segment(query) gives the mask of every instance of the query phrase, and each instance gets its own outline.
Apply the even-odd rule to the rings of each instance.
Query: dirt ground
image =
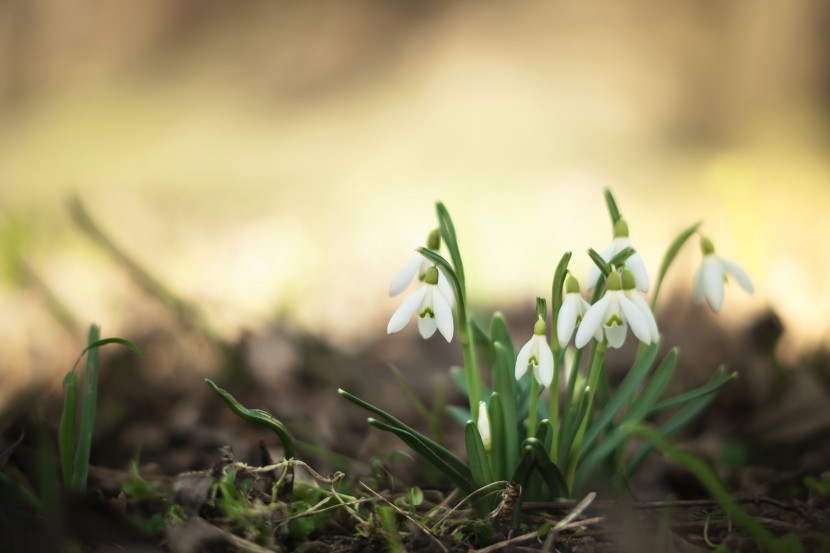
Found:
[[[237,417],[202,381],[210,376],[247,406],[264,408],[283,421],[298,440],[298,458],[324,479],[338,473],[356,489],[367,481],[384,499],[395,500],[414,484],[423,488],[425,499],[417,512],[454,499],[447,484],[414,459],[396,438],[366,425],[366,414],[337,395],[340,387],[375,403],[425,432],[430,431],[404,397],[386,364],[393,361],[426,404],[443,394],[449,403],[464,403],[447,376],[447,368],[461,361],[454,345],[435,340],[425,343],[413,332],[392,343],[386,338],[346,355],[316,338],[276,325],[241,336],[234,344],[211,344],[200,336],[177,328],[156,329],[130,338],[147,353],[143,358],[117,348],[104,350],[88,492],[81,496],[54,497],[50,516],[38,516],[4,487],[1,516],[3,551],[269,551],[240,535],[226,519],[210,509],[205,494],[219,468],[233,462],[262,467],[281,457],[280,445],[269,432]],[[783,330],[777,317],[770,312],[739,330],[721,329],[708,313],[689,305],[671,320],[661,322],[665,344],[680,343],[680,361],[674,385],[678,390],[702,384],[719,363],[726,363],[740,375],[693,425],[673,440],[710,462],[741,506],[774,535],[796,534],[808,551],[830,550],[830,417],[830,364],[827,352],[805,352],[798,366],[784,366],[775,358],[775,343]],[[722,543],[735,551],[758,551],[757,543],[711,499],[694,476],[654,454],[622,495],[598,483],[596,499],[552,540],[538,537],[535,529],[547,522],[558,522],[574,509],[574,502],[524,504],[518,529],[497,517],[493,536],[478,534],[468,513],[433,534],[403,515],[397,517],[401,546],[411,551],[643,551],[707,551]],[[58,472],[54,445],[62,401],[54,389],[32,390],[3,414],[0,470],[36,495],[48,487],[41,475]],[[301,540],[276,530],[270,551],[383,551],[395,548],[383,532],[359,532],[345,510]],[[148,524],[168,512],[171,497],[193,510],[184,528]],[[462,427],[446,417],[444,438],[451,449],[463,454]],[[610,380],[618,379],[633,351],[625,348],[608,357]],[[137,483],[136,474],[154,490],[142,496],[127,486]],[[296,466],[296,482],[313,482],[313,472]],[[522,318],[507,314],[516,335],[522,335]]]

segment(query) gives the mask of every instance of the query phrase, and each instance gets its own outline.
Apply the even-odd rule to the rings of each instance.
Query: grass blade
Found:
[[[62,474],[64,485],[69,487],[73,474],[76,438],[75,433],[76,429],[77,389],[77,372],[73,369],[65,377],[63,381],[63,406],[59,426],[58,443]]]
[[[604,191],[604,195],[609,214],[612,224],[612,229],[617,222],[621,217],[618,207],[612,193],[607,187]]]
[[[663,282],[665,276],[674,259],[685,242],[695,233],[703,222],[698,222],[681,232],[668,248],[661,264],[659,271],[656,285],[651,304],[652,311],[654,311],[659,293],[661,289]]]
[[[465,466],[467,475],[463,474],[434,451],[430,448],[425,446],[423,442],[414,434],[394,425],[372,418],[368,419],[369,424],[381,430],[394,434],[406,444],[425,459],[429,463],[445,475],[466,495],[474,492],[476,488],[472,484],[469,480],[469,469]]]
[[[245,420],[257,423],[264,426],[274,432],[280,441],[283,447],[284,457],[290,459],[294,457],[294,448],[293,439],[284,424],[269,413],[260,409],[248,409],[241,405],[230,393],[216,385],[211,379],[205,379],[206,383],[210,386],[213,391],[219,395],[236,415]]]
[[[86,487],[93,429],[95,422],[99,365],[99,349],[92,346],[100,340],[100,327],[92,324],[89,328],[86,366],[84,371],[81,413],[81,418],[72,476],[70,483],[70,490],[77,492],[83,491]]]
[[[444,447],[425,436],[402,422],[390,414],[339,388],[338,393],[346,399],[382,418],[390,426],[408,433],[418,439],[424,446],[428,448],[458,472],[466,477],[470,476],[470,468],[454,454]]]
[[[494,390],[498,395],[503,414],[505,459],[505,472],[503,478],[512,473],[518,465],[519,453],[519,421],[517,417],[516,394],[516,382],[514,376],[514,361],[506,347],[499,342],[494,342],[494,349],[496,356],[493,372],[493,378]]]
[[[493,475],[496,480],[506,480],[508,474],[514,469],[508,465],[507,453],[511,450],[516,451],[515,445],[508,441],[505,425],[505,413],[500,396],[496,391],[491,394],[488,410],[488,415],[490,424],[492,469]]]
[[[494,478],[482,440],[481,436],[477,427],[473,421],[468,421],[465,428],[465,442],[467,453],[469,466],[472,478],[473,484],[476,488],[481,488],[493,482]]]
[[[655,404],[649,411],[650,415],[688,402],[712,394],[733,380],[737,377],[737,373],[725,373],[725,366],[721,366],[706,385],[690,391],[672,397]]]
[[[656,357],[659,347],[659,343],[655,343],[648,346],[637,360],[616,391],[602,410],[595,422],[588,427],[582,445],[582,451],[581,456],[586,454],[600,434],[612,420],[616,414],[636,391],[644,380]]]

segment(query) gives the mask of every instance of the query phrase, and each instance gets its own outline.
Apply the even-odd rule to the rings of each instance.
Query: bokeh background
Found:
[[[80,348],[88,322],[102,323],[105,336],[131,337],[163,323],[165,310],[77,223],[77,199],[107,238],[195,309],[205,331],[226,340],[275,324],[287,325],[351,352],[384,335],[386,322],[399,300],[387,298],[388,281],[435,225],[433,203],[442,199],[454,215],[474,303],[532,311],[534,295],[549,294],[551,274],[563,250],[573,250],[575,273],[585,275],[589,262],[585,249],[605,247],[611,235],[601,190],[611,187],[652,276],[674,234],[699,219],[721,254],[744,265],[757,285],[752,297],[732,284],[720,320],[739,326],[771,307],[786,325],[779,353],[784,358],[825,343],[830,332],[830,157],[830,6],[821,0],[712,2],[653,0],[521,3],[467,1],[233,2],[198,0],[93,1],[3,0],[0,5],[0,399],[40,379],[60,378]],[[675,299],[687,296],[700,255],[695,241],[685,248],[669,276],[661,316],[670,317]]]

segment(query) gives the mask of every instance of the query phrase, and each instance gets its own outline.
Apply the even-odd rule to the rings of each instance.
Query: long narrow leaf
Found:
[[[500,395],[496,392],[492,392],[488,408],[488,416],[490,425],[491,443],[490,453],[492,461],[492,469],[494,480],[506,480],[509,475],[507,454],[509,450],[517,450],[514,444],[508,442],[505,424],[504,409]]]
[[[554,336],[556,332],[558,316],[563,300],[563,289],[569,263],[573,253],[569,251],[564,253],[559,262],[555,271],[552,286],[552,301],[551,306],[552,320],[551,327]]]
[[[548,487],[551,499],[568,495],[567,485],[564,476],[558,466],[551,461],[548,456],[548,448],[539,440],[532,438],[528,438],[524,443],[533,447],[537,469],[542,476]]]
[[[490,325],[490,336],[492,344],[500,343],[506,350],[509,357],[515,360],[516,352],[508,326],[502,314],[497,312],[492,317]]]
[[[706,395],[690,401],[657,430],[661,436],[667,437],[684,427],[698,416],[714,399],[714,395]],[[653,448],[652,444],[645,444],[631,460],[628,464],[626,470],[628,474],[633,474],[639,467]]]
[[[613,227],[621,217],[620,213],[613,195],[610,190],[606,188],[604,191],[604,195],[609,214]]]
[[[453,466],[437,454],[433,449],[426,447],[422,441],[412,433],[394,425],[372,418],[368,419],[369,424],[381,430],[389,432],[395,435],[433,466],[450,479],[465,495],[471,493],[476,489],[469,480],[469,475],[462,474]],[[469,469],[465,472],[469,473]]]
[[[627,403],[629,399],[639,387],[645,378],[654,361],[659,349],[659,343],[654,343],[647,347],[623,380],[614,394],[609,400],[594,423],[589,426],[582,443],[582,456],[586,453],[600,434],[612,420],[619,410]]]
[[[88,336],[87,359],[84,375],[80,425],[70,489],[76,492],[83,491],[86,487],[93,429],[95,423],[99,366],[99,349],[92,346],[100,340],[100,328],[96,325],[91,325]]]
[[[486,486],[494,481],[493,475],[482,440],[481,436],[477,427],[473,421],[468,421],[465,428],[465,443],[467,452],[469,467],[471,472],[473,483],[476,488],[480,488]]]
[[[668,248],[659,269],[657,281],[652,299],[651,306],[653,311],[666,274],[673,261],[681,248],[685,243],[699,228],[702,222],[697,222],[680,233]]]
[[[650,414],[656,413],[688,402],[712,394],[733,380],[737,377],[737,373],[725,373],[725,366],[720,366],[707,384],[703,386],[688,392],[682,393],[657,403],[650,410]]]
[[[292,459],[294,456],[294,442],[292,437],[285,425],[271,414],[261,409],[250,409],[243,406],[228,392],[217,385],[209,379],[204,380],[211,388],[216,393],[220,396],[234,413],[242,419],[262,425],[274,432],[280,441],[283,447],[283,451],[285,459]]]
[[[418,440],[465,477],[469,477],[469,467],[454,454],[447,449],[426,436],[411,428],[390,414],[367,402],[339,388],[338,393],[346,399],[384,419],[391,426],[415,436]]]
[[[640,421],[650,413],[655,404],[662,395],[670,382],[673,375],[677,359],[677,348],[672,348],[655,371],[643,391],[632,404],[625,415],[623,421]]]
[[[426,248],[421,247],[416,250],[440,268],[448,279],[453,287],[454,292],[459,314],[465,313],[465,293],[461,278],[456,272],[448,261],[441,255]]]
[[[519,452],[519,421],[517,417],[516,394],[516,383],[514,375],[514,361],[506,347],[497,341],[494,345],[496,357],[493,369],[493,378],[494,390],[498,394],[503,413],[505,458],[505,477],[513,472],[518,464]]]
[[[64,485],[69,487],[73,473],[75,452],[76,438],[77,389],[77,373],[73,369],[65,377],[63,381],[63,404],[59,427],[58,446]]]
[[[463,297],[466,298],[466,292],[465,275],[454,225],[449,213],[443,203],[437,201],[436,206],[436,212],[439,224],[439,230],[450,254],[453,264],[460,286]]]

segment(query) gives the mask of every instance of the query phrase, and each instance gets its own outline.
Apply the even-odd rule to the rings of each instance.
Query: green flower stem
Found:
[[[527,437],[535,437],[536,426],[537,408],[538,398],[540,394],[539,384],[536,379],[535,375],[531,375],[530,399],[528,415],[528,420]]]
[[[551,436],[550,459],[555,462],[557,458],[558,454],[559,420],[559,391],[560,369],[561,366],[560,355],[561,350],[558,339],[555,334],[555,325],[551,340],[551,347],[553,355],[553,379],[549,391],[549,417],[551,424],[552,438]]]
[[[463,319],[460,330],[460,337],[464,362],[465,373],[468,389],[468,396],[470,407],[470,412],[474,422],[478,422],[478,407],[481,400],[481,387],[480,376],[476,360],[472,328],[472,322],[467,314],[465,309],[459,309],[459,316]]]
[[[605,353],[607,348],[606,342],[604,340],[596,345],[593,356],[588,378],[588,403],[584,418],[582,420],[574,440],[567,472],[567,482],[569,490],[572,491],[578,461],[580,454],[582,443],[592,411],[594,397],[596,393],[598,381],[600,376]]]

